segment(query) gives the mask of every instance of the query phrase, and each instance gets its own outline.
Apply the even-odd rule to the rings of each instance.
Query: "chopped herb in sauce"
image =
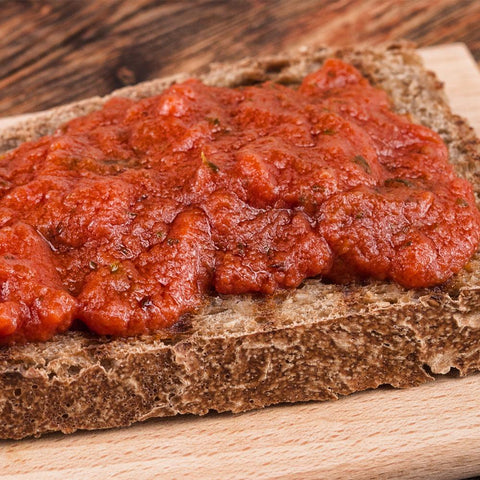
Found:
[[[393,187],[403,185],[408,187],[412,187],[413,185],[414,184],[410,181],[406,179],[402,178],[393,178],[385,180],[385,186],[389,187]]]
[[[120,267],[118,263],[114,263],[110,264],[110,272],[112,273],[116,273],[119,269]]]
[[[371,174],[371,170],[370,166],[365,158],[361,155],[357,155],[353,158],[353,162],[360,166],[367,174]]]
[[[206,156],[202,150],[201,155],[202,163],[212,170],[215,174],[216,173],[219,171],[219,167],[215,164],[208,160]]]
[[[220,120],[217,118],[207,117],[207,121],[210,123],[215,126],[219,126],[220,124]]]

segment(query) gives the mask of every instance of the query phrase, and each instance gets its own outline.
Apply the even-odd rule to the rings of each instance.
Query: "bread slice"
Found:
[[[477,253],[463,271],[440,287],[409,291],[392,283],[374,281],[340,286],[309,279],[297,290],[281,292],[273,296],[215,296],[207,299],[204,308],[171,331],[130,339],[105,338],[78,331],[60,335],[45,343],[0,347],[0,438],[16,439],[58,430],[67,433],[80,429],[95,429],[123,426],[150,418],[187,413],[204,415],[210,410],[240,412],[277,403],[335,399],[339,396],[385,384],[400,387],[414,386],[433,379],[432,374],[444,374],[455,368],[463,375],[480,369],[480,257]],[[385,89],[390,95],[397,111],[411,114],[413,120],[435,129],[446,142],[458,173],[472,182],[478,197],[480,190],[480,143],[465,121],[451,113],[438,80],[423,68],[421,61],[412,48],[404,44],[395,44],[384,48],[346,49],[315,48],[269,57],[244,60],[234,64],[213,66],[210,72],[199,77],[208,84],[228,86],[246,85],[269,79],[287,84],[297,84],[307,73],[319,68],[326,57],[337,57],[353,64],[376,85]],[[108,97],[92,99],[47,111],[0,132],[0,152],[52,131],[70,118],[99,108]],[[180,75],[119,90],[112,94],[139,98],[159,93],[172,83],[187,77]]]

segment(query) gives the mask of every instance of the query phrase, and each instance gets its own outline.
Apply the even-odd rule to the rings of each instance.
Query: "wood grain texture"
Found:
[[[176,72],[201,70],[212,61],[226,61],[254,55],[272,53],[287,47],[314,42],[336,45],[375,43],[402,38],[413,40],[421,46],[458,41],[465,42],[474,54],[476,61],[480,61],[480,2],[476,0],[349,0],[328,1],[324,0],[230,1],[199,0],[183,2],[143,0],[89,0],[66,2],[61,1],[3,0],[1,6],[0,39],[0,117],[38,110],[96,95],[102,95],[116,88]]]
[[[445,480],[480,475],[480,374],[462,378],[441,378],[434,382],[406,390],[381,389],[352,395],[335,402],[315,403],[279,406],[238,415],[224,414],[197,418],[189,416],[155,420],[128,428],[101,432],[79,433],[68,436],[53,434],[38,440],[0,442],[0,480],[19,479],[23,480],[105,478],[121,479],[162,477],[170,479],[245,478],[293,480],[298,479],[434,479]],[[425,50],[422,54],[429,68],[435,70],[446,83],[446,89],[455,110],[469,118],[480,133],[480,74],[463,44]]]

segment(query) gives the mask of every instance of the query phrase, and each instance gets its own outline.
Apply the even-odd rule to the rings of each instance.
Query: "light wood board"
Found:
[[[128,428],[99,432],[84,432],[66,436],[59,434],[17,442],[0,442],[0,479],[79,479],[90,478],[139,479],[160,477],[166,479],[238,479],[242,478],[271,479],[458,479],[480,475],[480,374],[463,378],[443,378],[419,387],[405,390],[383,389],[356,394],[333,402],[284,405],[238,415],[224,414],[198,418],[190,416],[154,420]],[[462,43],[422,50],[428,67],[436,72],[445,83],[454,111],[468,117],[480,134],[480,73],[468,51]]]

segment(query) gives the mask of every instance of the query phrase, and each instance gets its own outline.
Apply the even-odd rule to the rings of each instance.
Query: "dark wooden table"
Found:
[[[368,43],[372,44],[402,38],[415,41],[420,46],[460,41],[465,42],[474,54],[476,61],[480,63],[480,0],[407,0],[397,1],[363,0],[326,1],[322,0],[244,1],[209,1],[97,0],[47,1],[3,0],[0,5],[0,117],[40,110],[71,101],[104,94],[116,88],[176,72],[204,69],[209,62],[236,59],[246,56],[270,53],[292,46],[314,42],[338,45]]]

